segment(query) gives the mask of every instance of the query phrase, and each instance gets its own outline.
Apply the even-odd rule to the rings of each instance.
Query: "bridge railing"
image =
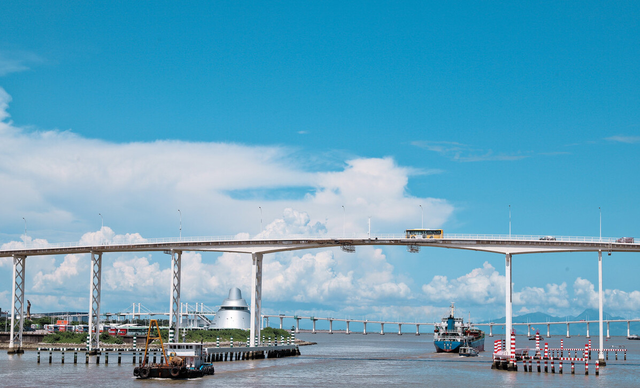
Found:
[[[320,235],[292,235],[273,237],[252,237],[241,234],[230,236],[209,236],[154,238],[145,238],[129,235],[115,240],[96,242],[78,242],[50,243],[45,240],[38,239],[26,242],[11,242],[3,245],[4,249],[10,250],[28,248],[71,248],[105,246],[158,244],[175,243],[186,243],[236,241],[240,240],[249,243],[256,241],[285,241],[289,239],[293,241],[308,239],[333,239],[337,240],[350,239],[366,239],[377,240],[382,243],[386,240],[406,239],[405,234],[383,234],[369,235],[365,233],[355,233],[344,236]],[[619,238],[606,237],[568,236],[522,235],[487,234],[444,234],[442,239],[457,240],[494,240],[507,242],[512,241],[535,241],[558,242],[581,242],[614,244],[624,244],[618,242]],[[417,243],[435,240],[417,238],[411,240]]]

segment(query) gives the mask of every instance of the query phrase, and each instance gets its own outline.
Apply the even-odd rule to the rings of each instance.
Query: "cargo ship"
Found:
[[[454,315],[455,308],[452,302],[449,316],[442,318],[442,322],[434,325],[434,344],[437,352],[459,353],[461,347],[467,347],[475,349],[478,351],[484,351],[484,343],[485,335],[483,331],[473,327],[470,323],[465,324],[462,318],[455,318]]]

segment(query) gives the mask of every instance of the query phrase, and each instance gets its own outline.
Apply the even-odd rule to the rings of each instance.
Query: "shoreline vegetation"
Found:
[[[233,337],[234,346],[243,346],[250,335],[250,330],[232,329],[223,329],[221,330],[186,330],[183,337],[182,332],[178,341],[183,342],[197,342],[215,345],[218,338],[221,346],[224,345],[228,346]],[[47,347],[51,345],[70,345],[71,348],[75,345],[86,345],[87,333],[61,332],[44,335],[42,342],[38,343],[23,344],[24,350],[29,348],[36,349],[39,347]],[[261,330],[261,335],[267,343],[270,338],[273,344],[276,340],[279,342],[283,336],[285,341],[291,337],[291,333],[286,330],[268,327]],[[115,336],[104,332],[100,334],[100,345],[106,347],[123,347],[120,345],[131,346],[131,336],[127,342],[120,336]],[[137,348],[144,347],[146,335],[137,337]],[[160,331],[163,342],[168,342],[168,330],[162,328]],[[0,344],[0,348],[8,348],[8,342]],[[154,340],[150,345],[154,346],[159,344],[159,340]],[[305,342],[296,340],[296,344],[301,344]]]

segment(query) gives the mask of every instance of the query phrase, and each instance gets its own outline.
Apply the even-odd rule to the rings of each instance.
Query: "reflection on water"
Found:
[[[615,338],[607,341],[604,346],[623,345],[628,349],[626,362],[620,354],[618,362],[610,355],[607,367],[601,368],[601,375],[596,378],[592,363],[589,377],[583,375],[584,367],[576,364],[576,375],[564,374],[509,372],[491,370],[491,351],[483,352],[477,358],[466,358],[448,354],[435,354],[432,335],[417,336],[410,334],[399,335],[319,334],[300,334],[298,338],[317,342],[318,345],[301,347],[302,356],[276,359],[215,363],[216,375],[188,381],[154,380],[134,380],[131,354],[123,354],[123,365],[117,365],[117,354],[111,353],[108,365],[96,365],[94,358],[89,365],[84,364],[84,353],[79,353],[77,366],[73,364],[73,352],[66,352],[64,365],[60,364],[60,353],[54,353],[53,363],[48,365],[48,352],[41,353],[41,365],[36,364],[36,352],[30,351],[20,356],[8,356],[5,350],[0,350],[0,385],[10,387],[67,387],[72,386],[95,387],[112,386],[125,387],[174,386],[184,384],[194,387],[215,385],[229,387],[272,387],[276,386],[307,387],[344,386],[356,387],[387,386],[427,386],[447,387],[467,385],[478,387],[515,386],[539,387],[556,384],[566,387],[581,387],[585,384],[612,387],[638,386],[640,367],[640,341],[630,341],[623,338]],[[583,348],[587,340],[583,336],[563,340],[565,348]],[[535,342],[518,336],[517,347],[535,347]],[[542,342],[548,342],[550,347],[559,347],[561,337],[552,337]],[[492,349],[494,338],[486,337],[485,349]],[[592,337],[592,346],[597,347],[598,338]],[[565,363],[565,372],[570,372],[569,365]]]

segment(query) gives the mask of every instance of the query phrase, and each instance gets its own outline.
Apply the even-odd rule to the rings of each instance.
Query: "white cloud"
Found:
[[[117,244],[143,243],[147,241],[138,233],[127,233],[123,235],[117,235],[110,227],[103,227],[98,231],[85,233],[81,238],[79,244],[82,245]]]
[[[615,135],[617,136],[612,136],[605,139],[606,140],[613,142],[625,143],[629,144],[640,143],[640,136],[633,136]]]
[[[311,223],[310,217],[308,213],[294,210],[290,208],[285,208],[282,219],[276,219],[266,226],[264,230],[255,237],[258,238],[273,238],[296,235],[318,235],[325,234],[327,230],[325,225],[320,222]]]
[[[86,264],[81,264],[80,261],[84,255],[66,255],[62,263],[53,272],[45,273],[41,270],[37,272],[34,278],[32,289],[35,291],[44,291],[51,288],[53,286],[59,286],[65,284],[70,280],[78,276],[81,270],[88,267]],[[31,265],[31,261],[27,264]]]
[[[22,51],[15,51],[11,52],[5,51],[0,51],[0,77],[14,72],[19,72],[29,70],[29,66],[26,64],[41,62],[40,58],[34,54]]]
[[[515,161],[530,157],[531,153],[524,154],[520,152],[510,153],[496,153],[492,150],[480,149],[473,147],[469,145],[456,142],[438,141],[413,141],[412,145],[437,153],[452,160],[462,162],[502,161]]]
[[[617,289],[603,289],[603,302],[606,310],[611,313],[624,314],[640,310],[640,291],[636,290],[629,292]],[[598,309],[599,305],[599,297],[594,285],[591,281],[578,277],[573,285],[574,291],[574,296],[573,303],[584,308]]]
[[[1,122],[10,117],[9,113],[7,111],[9,106],[9,102],[11,102],[11,96],[1,87],[0,86],[0,125],[2,125],[2,123]]]
[[[449,280],[446,276],[436,275],[430,283],[422,286],[422,290],[431,301],[438,301],[442,302],[453,301],[467,301],[479,304],[490,304],[499,303],[504,301],[505,289],[504,291],[505,278],[496,271],[494,267],[485,261],[482,268],[478,268],[474,269],[469,273],[456,279]]]
[[[537,307],[538,310],[543,309],[550,312],[571,307],[567,290],[567,284],[563,282],[562,284],[547,284],[545,288],[535,287],[524,287],[520,292],[514,292],[513,299],[514,305],[525,305],[531,307]]]
[[[0,191],[0,202],[12,205],[0,208],[0,227],[14,229],[23,216],[38,228],[57,231],[80,230],[98,222],[97,209],[105,216],[105,221],[111,225],[117,222],[148,235],[146,229],[177,235],[178,218],[177,209],[181,209],[183,236],[248,233],[258,234],[258,206],[263,208],[265,224],[270,226],[264,233],[288,233],[270,220],[280,217],[284,209],[304,209],[309,220],[300,220],[297,230],[306,228],[305,232],[323,232],[323,226],[330,235],[342,235],[343,227],[349,235],[366,232],[368,216],[372,217],[373,231],[401,233],[407,226],[407,220],[420,221],[419,205],[423,205],[426,225],[443,226],[455,208],[444,199],[407,196],[409,176],[423,172],[400,166],[391,158],[357,158],[346,161],[342,171],[306,171],[304,159],[294,150],[276,146],[251,146],[223,143],[195,143],[179,141],[157,141],[119,144],[84,138],[67,131],[29,131],[0,120],[0,142],[3,146],[0,162],[0,178],[9,190]],[[309,193],[296,199],[268,199],[253,196],[243,197],[242,192],[274,193],[299,189]],[[3,89],[0,98],[0,117],[6,118],[10,97]],[[102,235],[84,236],[85,240],[107,238],[106,231]],[[296,217],[304,213],[300,212],[284,215]]]
[[[170,269],[161,270],[158,262],[151,262],[150,257],[136,257],[131,258],[125,257],[121,257],[117,259],[103,269],[104,290],[116,290],[122,292],[131,292],[136,295],[147,295],[165,291],[168,299],[170,294],[168,293],[170,282]],[[105,263],[103,257],[103,268]],[[131,302],[137,302],[135,299]]]

